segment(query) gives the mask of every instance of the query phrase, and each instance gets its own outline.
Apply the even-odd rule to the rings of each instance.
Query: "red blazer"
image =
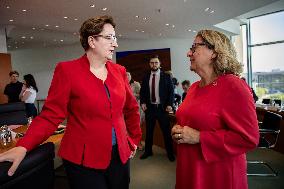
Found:
[[[63,158],[74,163],[83,165],[90,168],[103,169],[107,168],[111,160],[112,142],[112,127],[115,128],[120,158],[123,163],[127,161],[134,147],[134,144],[138,144],[141,138],[139,107],[132,92],[127,79],[125,68],[120,65],[109,62],[106,63],[108,74],[105,83],[109,89],[110,99],[108,99],[103,82],[91,73],[89,62],[85,55],[78,59],[71,61],[58,63],[56,67],[52,81],[45,104],[40,115],[33,120],[24,138],[18,141],[17,146],[22,146],[30,150],[44,141],[56,130],[58,125],[67,117],[67,127],[59,149],[58,155]]]

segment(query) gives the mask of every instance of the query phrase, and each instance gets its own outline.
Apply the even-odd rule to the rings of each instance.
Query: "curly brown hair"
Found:
[[[111,24],[115,29],[116,24],[114,22],[112,17],[107,15],[106,15],[95,18],[90,18],[83,23],[79,31],[80,35],[80,40],[81,44],[85,51],[89,49],[88,38],[89,36],[96,35],[102,32],[103,28],[105,24]]]
[[[208,48],[213,50],[217,55],[215,59],[215,61],[213,65],[214,71],[217,75],[226,74],[231,74],[238,75],[238,76],[242,73],[243,69],[243,65],[237,61],[236,51],[233,45],[227,36],[220,32],[212,30],[202,30],[198,32],[197,36],[200,36],[204,41]]]

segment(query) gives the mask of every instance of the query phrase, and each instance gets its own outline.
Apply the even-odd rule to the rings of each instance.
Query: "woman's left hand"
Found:
[[[183,143],[192,144],[196,144],[200,142],[200,132],[198,130],[191,128],[187,126],[183,126],[185,127],[178,127],[178,129],[172,130],[172,136],[175,141],[179,144]]]
[[[133,152],[132,150],[129,158],[132,158],[130,159],[134,158],[135,155],[137,150],[137,146],[135,144],[135,148]]]

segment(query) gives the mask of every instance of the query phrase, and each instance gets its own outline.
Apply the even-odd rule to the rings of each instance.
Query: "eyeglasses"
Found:
[[[195,52],[197,47],[200,46],[207,46],[208,48],[212,50],[213,48],[214,50],[214,45],[209,44],[211,43],[205,42],[201,42],[203,43],[193,43],[192,47],[190,49],[192,52],[193,54]]]
[[[193,54],[195,52],[197,47],[200,46],[206,46],[206,43],[202,42],[204,43],[193,43],[192,47],[190,49],[192,52]]]
[[[109,34],[111,35],[102,35],[98,34],[100,35],[92,35],[92,37],[101,37],[108,40],[113,42],[117,42],[117,37],[114,35]]]

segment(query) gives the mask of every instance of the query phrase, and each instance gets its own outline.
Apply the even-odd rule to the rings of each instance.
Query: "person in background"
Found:
[[[28,74],[23,76],[24,80],[22,90],[19,96],[20,100],[25,102],[27,117],[33,117],[33,118],[37,116],[37,110],[34,104],[38,90],[35,80],[33,76],[34,75]]]
[[[255,104],[258,100],[259,99],[255,92],[253,88],[251,86],[250,90],[251,88],[251,92],[253,96],[253,97]],[[241,77],[241,79],[245,81],[246,83],[246,81],[245,77]]]
[[[173,77],[172,80],[174,88],[174,106],[177,107],[178,107],[181,102],[181,98],[182,99],[180,94],[178,94],[178,90],[177,89],[179,85],[179,83],[177,79],[178,78]]]
[[[32,122],[24,137],[17,142],[16,147],[0,155],[0,162],[7,161],[14,162],[8,172],[8,176],[12,176],[28,151],[45,141],[57,129],[59,124],[67,117],[67,126],[59,148],[58,155],[63,159],[63,163],[71,189],[88,189],[91,187],[98,189],[128,189],[130,180],[130,170],[129,159],[135,155],[136,149],[141,137],[139,107],[128,83],[125,68],[111,61],[115,48],[118,47],[117,40],[115,33],[115,24],[111,16],[102,16],[100,17],[87,19],[82,25],[80,29],[80,42],[86,53],[81,57],[74,60],[58,63],[55,69],[51,85],[43,108],[41,112]]]
[[[133,93],[138,103],[139,105],[140,103],[140,92],[141,86],[139,82],[133,80],[131,75],[130,72],[126,72],[129,83],[131,87]],[[141,125],[144,117],[144,114],[141,108],[139,108],[140,117],[140,121]],[[143,150],[143,146],[141,142],[141,140],[138,145],[138,150]]]
[[[131,75],[130,72],[127,72],[127,77],[132,90],[134,95],[135,96],[138,103],[139,103],[140,96],[140,92],[141,86],[139,82],[133,80]]]
[[[187,94],[187,92],[190,86],[190,81],[188,80],[184,80],[182,83],[182,88],[184,92],[183,92],[182,96],[182,100],[183,102]]]
[[[228,38],[223,34],[217,31],[209,30],[202,30],[197,33],[192,46],[187,54],[191,61],[190,69],[199,75],[201,80],[192,84],[183,103],[180,106],[176,113],[177,124],[172,129],[172,138],[176,141],[177,145],[176,189],[186,189],[190,188],[195,189],[248,189],[246,153],[250,150],[256,148],[259,140],[259,135],[258,124],[254,102],[249,87],[239,76],[242,71],[242,65],[236,60],[236,53],[232,44]]]
[[[152,149],[154,129],[156,124],[156,120],[158,120],[160,128],[161,128],[163,135],[168,158],[171,161],[176,161],[173,152],[173,147],[170,130],[170,121],[168,113],[172,111],[173,102],[174,98],[174,90],[172,80],[170,75],[166,74],[160,70],[160,58],[156,55],[150,58],[149,64],[151,72],[147,73],[143,79],[141,86],[140,95],[140,101],[142,110],[145,112],[146,128],[145,151],[140,157],[140,159],[145,159],[153,155]]]
[[[18,81],[19,75],[20,74],[16,71],[12,71],[9,73],[10,79],[10,83],[6,85],[5,90],[4,88],[4,93],[8,98],[8,103],[16,102],[20,102],[21,101],[19,97],[19,95],[22,89],[23,85],[24,84]]]

